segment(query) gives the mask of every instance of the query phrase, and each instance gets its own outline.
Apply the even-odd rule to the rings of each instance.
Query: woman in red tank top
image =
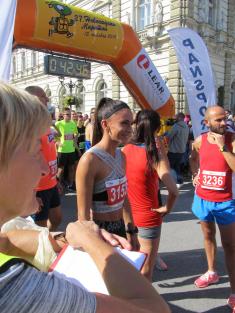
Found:
[[[136,126],[132,143],[125,146],[123,150],[126,157],[126,172],[128,184],[128,196],[132,211],[134,222],[138,229],[138,237],[141,251],[147,253],[147,259],[141,273],[151,281],[154,266],[159,244],[160,238],[162,219],[172,208],[178,193],[176,185],[170,174],[170,170],[167,157],[165,152],[164,147],[159,138],[155,139],[155,133],[159,131],[160,127],[160,118],[157,112],[150,110],[141,110],[136,117]],[[158,182],[160,178],[167,188],[168,192],[167,200],[165,205],[161,206],[158,201]]]

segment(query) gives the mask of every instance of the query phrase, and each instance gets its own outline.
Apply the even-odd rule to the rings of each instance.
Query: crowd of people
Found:
[[[232,194],[232,174],[235,170],[235,137],[231,112],[226,112],[221,106],[211,106],[206,110],[205,121],[208,131],[194,140],[192,133],[190,117],[179,111],[171,128],[160,137],[161,120],[159,114],[152,110],[141,110],[134,116],[126,102],[109,98],[102,98],[95,108],[91,109],[89,117],[68,108],[59,113],[56,120],[52,120],[47,108],[48,99],[43,89],[37,86],[30,86],[23,91],[0,82],[0,219],[1,223],[0,244],[0,304],[1,312],[104,312],[170,312],[168,305],[151,285],[153,271],[156,261],[161,234],[161,226],[165,216],[173,209],[178,192],[183,183],[182,169],[190,164],[195,194],[192,208],[193,212],[200,222],[204,238],[208,267],[207,272],[194,281],[197,288],[204,288],[219,281],[219,276],[216,270],[215,222],[219,227],[231,289],[228,303],[235,313],[235,200]],[[76,248],[80,247],[90,254],[103,277],[110,295],[94,294],[80,288],[66,281],[46,272],[56,255],[67,243]],[[76,191],[78,220],[68,225],[63,236],[53,236],[62,219],[60,198],[62,192]],[[140,274],[112,248],[117,245],[127,249],[139,250],[147,254],[147,258]],[[168,194],[164,204],[161,198],[160,189],[163,184],[167,188]],[[33,222],[24,218],[30,216],[38,226],[33,226]],[[39,259],[38,250],[42,252]]]

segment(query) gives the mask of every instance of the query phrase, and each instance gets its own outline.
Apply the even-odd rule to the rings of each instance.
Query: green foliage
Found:
[[[73,96],[66,96],[65,98],[64,96],[63,102],[63,106],[64,108],[68,107],[72,107],[70,106],[75,105],[77,109],[79,109],[82,103],[82,100],[77,97]]]

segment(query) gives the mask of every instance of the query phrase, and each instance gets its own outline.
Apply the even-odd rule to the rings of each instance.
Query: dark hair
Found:
[[[135,135],[134,133],[133,141],[136,143],[144,143],[146,147],[146,154],[147,158],[148,168],[151,172],[153,169],[153,164],[159,161],[159,158],[155,140],[154,133],[158,130],[160,129],[161,124],[160,117],[158,113],[152,110],[145,109],[137,113],[135,122],[136,124]]]
[[[178,118],[182,120],[184,120],[185,116],[186,115],[182,112],[178,112],[176,116]]]
[[[101,126],[101,122],[103,119],[107,119],[120,110],[125,108],[130,110],[129,106],[126,103],[119,100],[114,100],[110,98],[102,98],[99,102],[96,109],[95,113],[95,117],[92,142],[93,147],[96,144],[102,139],[103,131]]]

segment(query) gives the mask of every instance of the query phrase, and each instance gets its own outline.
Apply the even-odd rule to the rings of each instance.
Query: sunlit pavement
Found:
[[[180,195],[173,211],[165,218],[162,230],[160,249],[160,254],[168,266],[168,271],[161,271],[155,268],[153,279],[153,285],[163,296],[170,305],[173,313],[188,313],[192,312],[199,313],[205,312],[222,313],[228,313],[232,311],[226,305],[226,300],[229,294],[229,289],[228,278],[225,270],[222,250],[218,232],[217,233],[218,254],[217,257],[218,271],[221,277],[219,283],[204,289],[199,289],[194,286],[194,280],[200,275],[206,271],[206,260],[204,255],[203,242],[200,225],[194,216],[191,211],[191,207],[193,196],[193,188],[190,181],[186,181],[179,190]],[[76,193],[68,193],[62,198],[63,218],[63,222],[60,228],[64,229],[67,223],[76,219]],[[166,194],[166,190],[162,189],[163,201]]]

